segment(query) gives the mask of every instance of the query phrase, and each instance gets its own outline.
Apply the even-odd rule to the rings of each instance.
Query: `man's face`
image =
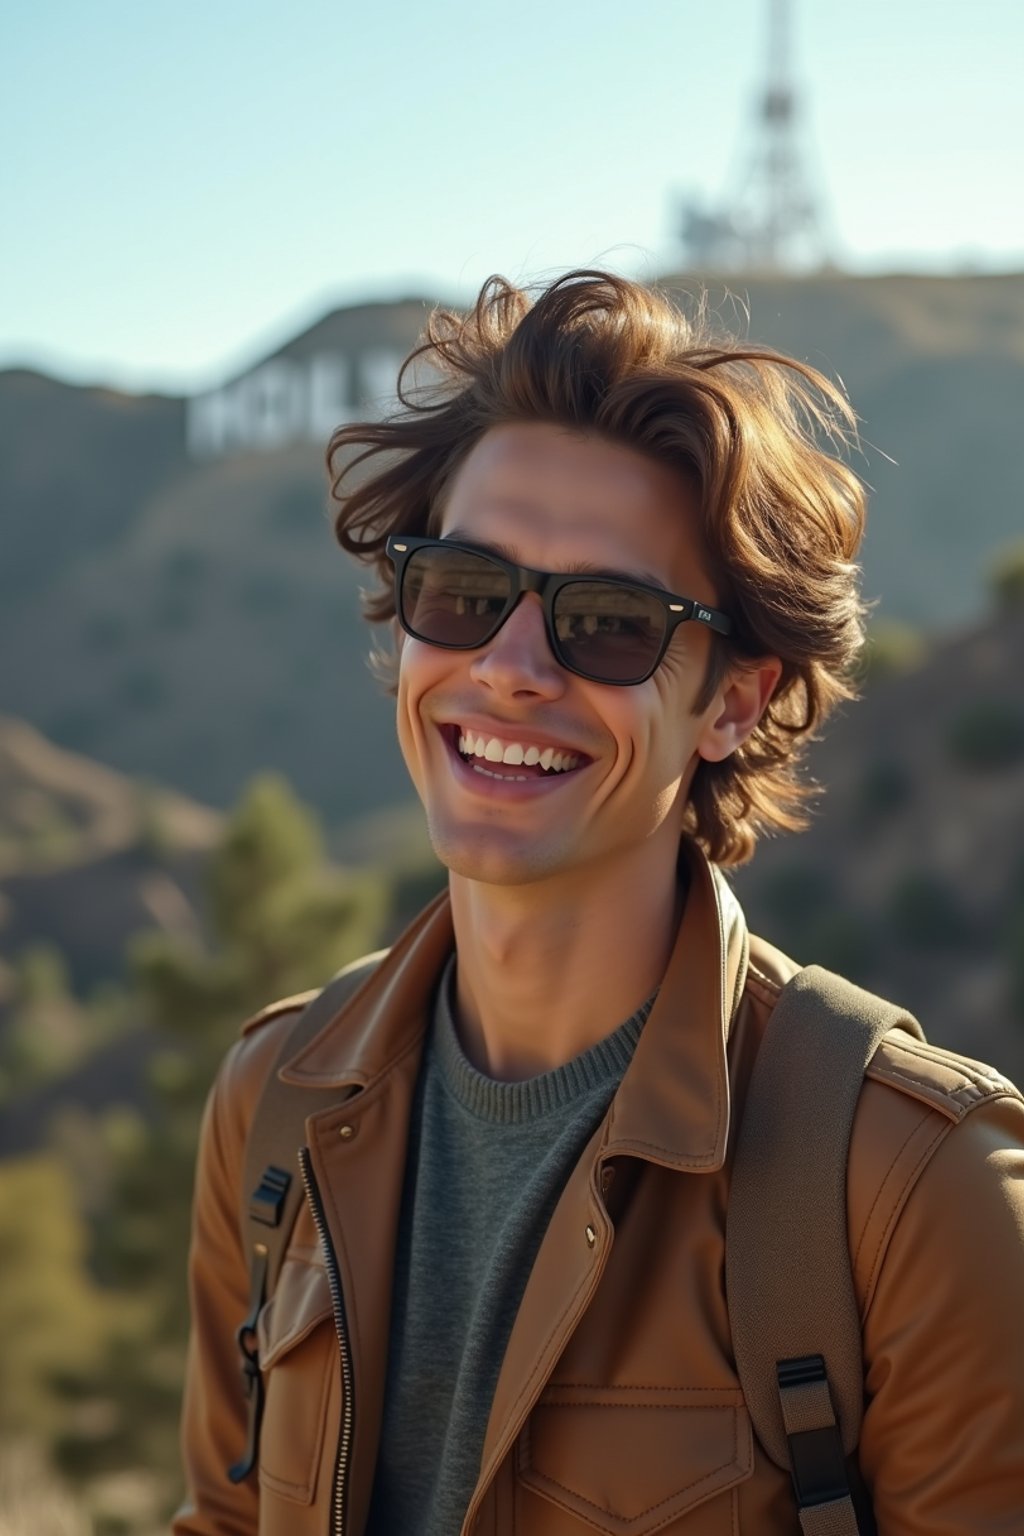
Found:
[[[614,686],[590,681],[564,670],[549,649],[540,598],[528,592],[490,643],[474,651],[447,650],[404,636],[399,675],[398,734],[409,772],[425,807],[432,844],[440,860],[459,876],[491,884],[612,878],[642,849],[660,847],[673,866],[687,791],[699,755],[724,756],[714,723],[722,712],[722,690],[699,716],[692,712],[705,673],[711,636],[701,623],[681,624],[654,676],[638,686]],[[439,535],[497,547],[523,565],[550,571],[569,571],[582,564],[632,574],[713,607],[719,599],[703,562],[696,499],[676,472],[624,446],[543,424],[510,424],[491,430],[472,450],[451,483]],[[460,751],[460,737],[523,747],[527,762],[506,764]],[[577,764],[559,773],[531,763],[529,748],[560,750]]]

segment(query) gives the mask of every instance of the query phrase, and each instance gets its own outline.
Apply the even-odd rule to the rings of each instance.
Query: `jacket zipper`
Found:
[[[342,1383],[342,1413],[331,1508],[330,1525],[331,1536],[344,1536],[346,1480],[353,1436],[354,1414],[353,1376],[342,1287],[336,1259],[323,1211],[321,1196],[312,1170],[308,1146],[299,1149],[299,1162],[307,1199],[323,1249],[341,1361]]]

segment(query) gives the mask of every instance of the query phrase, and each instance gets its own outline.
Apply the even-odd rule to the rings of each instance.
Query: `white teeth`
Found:
[[[458,736],[458,750],[464,756],[481,758],[488,762],[514,766],[535,766],[539,764],[543,770],[550,772],[565,772],[577,767],[580,760],[578,754],[549,747],[542,749],[534,745],[525,746],[518,742],[504,744],[496,737],[487,738],[473,733],[460,732]]]
[[[477,762],[472,765],[473,772],[507,783],[510,782],[527,782],[527,777],[518,775],[499,775],[484,767]]]

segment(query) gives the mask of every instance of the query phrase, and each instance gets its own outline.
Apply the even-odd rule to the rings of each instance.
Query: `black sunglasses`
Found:
[[[677,625],[693,619],[726,636],[733,626],[728,616],[698,602],[628,578],[541,572],[453,540],[389,536],[385,551],[395,567],[395,609],[404,630],[412,637],[443,648],[475,649],[489,643],[527,591],[541,596],[548,640],[555,657],[564,668],[589,680],[616,685],[634,685],[646,681],[659,666]]]

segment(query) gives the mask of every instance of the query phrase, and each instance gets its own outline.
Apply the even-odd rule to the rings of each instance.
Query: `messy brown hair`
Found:
[[[340,544],[375,569],[380,585],[364,599],[366,616],[376,622],[395,620],[391,570],[383,549],[388,535],[436,533],[447,486],[468,453],[489,429],[509,422],[545,422],[621,443],[679,471],[698,496],[708,563],[720,604],[734,619],[730,637],[715,637],[696,713],[704,710],[728,670],[770,655],[782,660],[782,675],[760,722],[746,742],[722,762],[700,761],[691,788],[686,827],[714,862],[729,866],[748,860],[760,832],[804,827],[810,786],[799,775],[801,752],[838,701],[853,696],[851,671],[863,641],[863,611],[854,561],[864,525],[864,488],[840,455],[854,438],[854,417],[842,392],[812,367],[777,353],[713,333],[702,305],[690,318],[665,295],[614,274],[583,270],[564,275],[533,298],[501,277],[489,279],[468,315],[437,309],[400,375],[397,409],[383,420],[341,426],[326,451]]]

